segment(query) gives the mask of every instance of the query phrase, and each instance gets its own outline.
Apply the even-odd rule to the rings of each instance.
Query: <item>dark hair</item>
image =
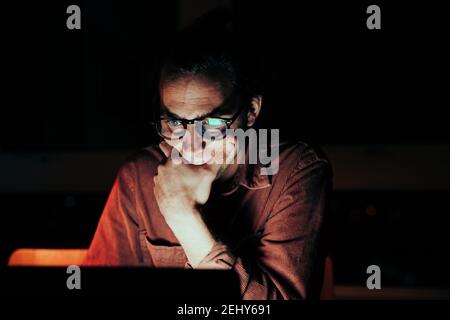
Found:
[[[244,107],[249,106],[252,98],[262,93],[261,75],[257,56],[255,52],[250,49],[249,41],[242,38],[234,28],[233,19],[227,10],[215,10],[198,19],[195,23],[180,32],[172,40],[162,57],[160,62],[159,81],[173,80],[185,76],[203,76],[218,83],[224,94],[235,94]]]

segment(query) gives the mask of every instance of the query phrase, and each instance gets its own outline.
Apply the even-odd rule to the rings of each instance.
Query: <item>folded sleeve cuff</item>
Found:
[[[235,256],[231,253],[227,246],[220,242],[216,242],[216,243],[206,257],[202,259],[202,261],[194,268],[192,266],[188,261],[185,265],[185,268],[192,269],[212,269],[228,270],[232,268],[236,260]]]

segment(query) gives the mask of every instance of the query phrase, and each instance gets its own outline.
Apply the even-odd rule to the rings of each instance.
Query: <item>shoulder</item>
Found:
[[[165,157],[163,153],[157,144],[142,148],[128,156],[119,169],[118,176],[123,177],[135,177],[145,175],[155,175],[158,165]]]
[[[280,143],[278,148],[279,156],[279,174],[283,173],[289,176],[311,169],[312,170],[314,169],[326,171],[331,176],[332,174],[331,165],[329,160],[324,151],[320,147],[300,141],[287,141]]]
[[[295,142],[283,142],[279,144],[279,152],[280,162],[286,162],[290,164],[295,167],[304,167],[316,163],[322,163],[329,164],[329,160],[325,153],[320,147],[306,143],[301,141]]]

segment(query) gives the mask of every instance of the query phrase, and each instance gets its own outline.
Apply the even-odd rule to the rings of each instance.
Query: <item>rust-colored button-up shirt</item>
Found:
[[[242,299],[299,299],[317,296],[323,271],[324,258],[322,228],[331,188],[331,168],[326,158],[305,143],[280,144],[279,153],[279,171],[272,176],[262,175],[260,165],[242,164],[232,181],[226,186],[213,186],[210,197],[202,211],[206,223],[217,241],[210,253],[205,257],[198,267],[203,268],[232,269],[239,275]],[[185,268],[190,267],[183,249],[160,213],[153,191],[153,178],[157,171],[157,165],[166,158],[158,146],[149,146],[132,157],[121,167],[111,191],[83,265],[110,266],[146,266],[160,268]]]

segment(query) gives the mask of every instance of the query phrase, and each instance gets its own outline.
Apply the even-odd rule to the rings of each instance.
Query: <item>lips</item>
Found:
[[[227,157],[224,152],[235,154],[234,153],[236,146],[234,139],[228,139],[219,143],[209,143],[203,146],[204,148],[193,150],[188,146],[184,145],[184,149],[182,144],[173,147],[180,151],[178,154],[183,158],[183,162],[195,165],[212,164],[210,163],[221,164],[226,163]]]

